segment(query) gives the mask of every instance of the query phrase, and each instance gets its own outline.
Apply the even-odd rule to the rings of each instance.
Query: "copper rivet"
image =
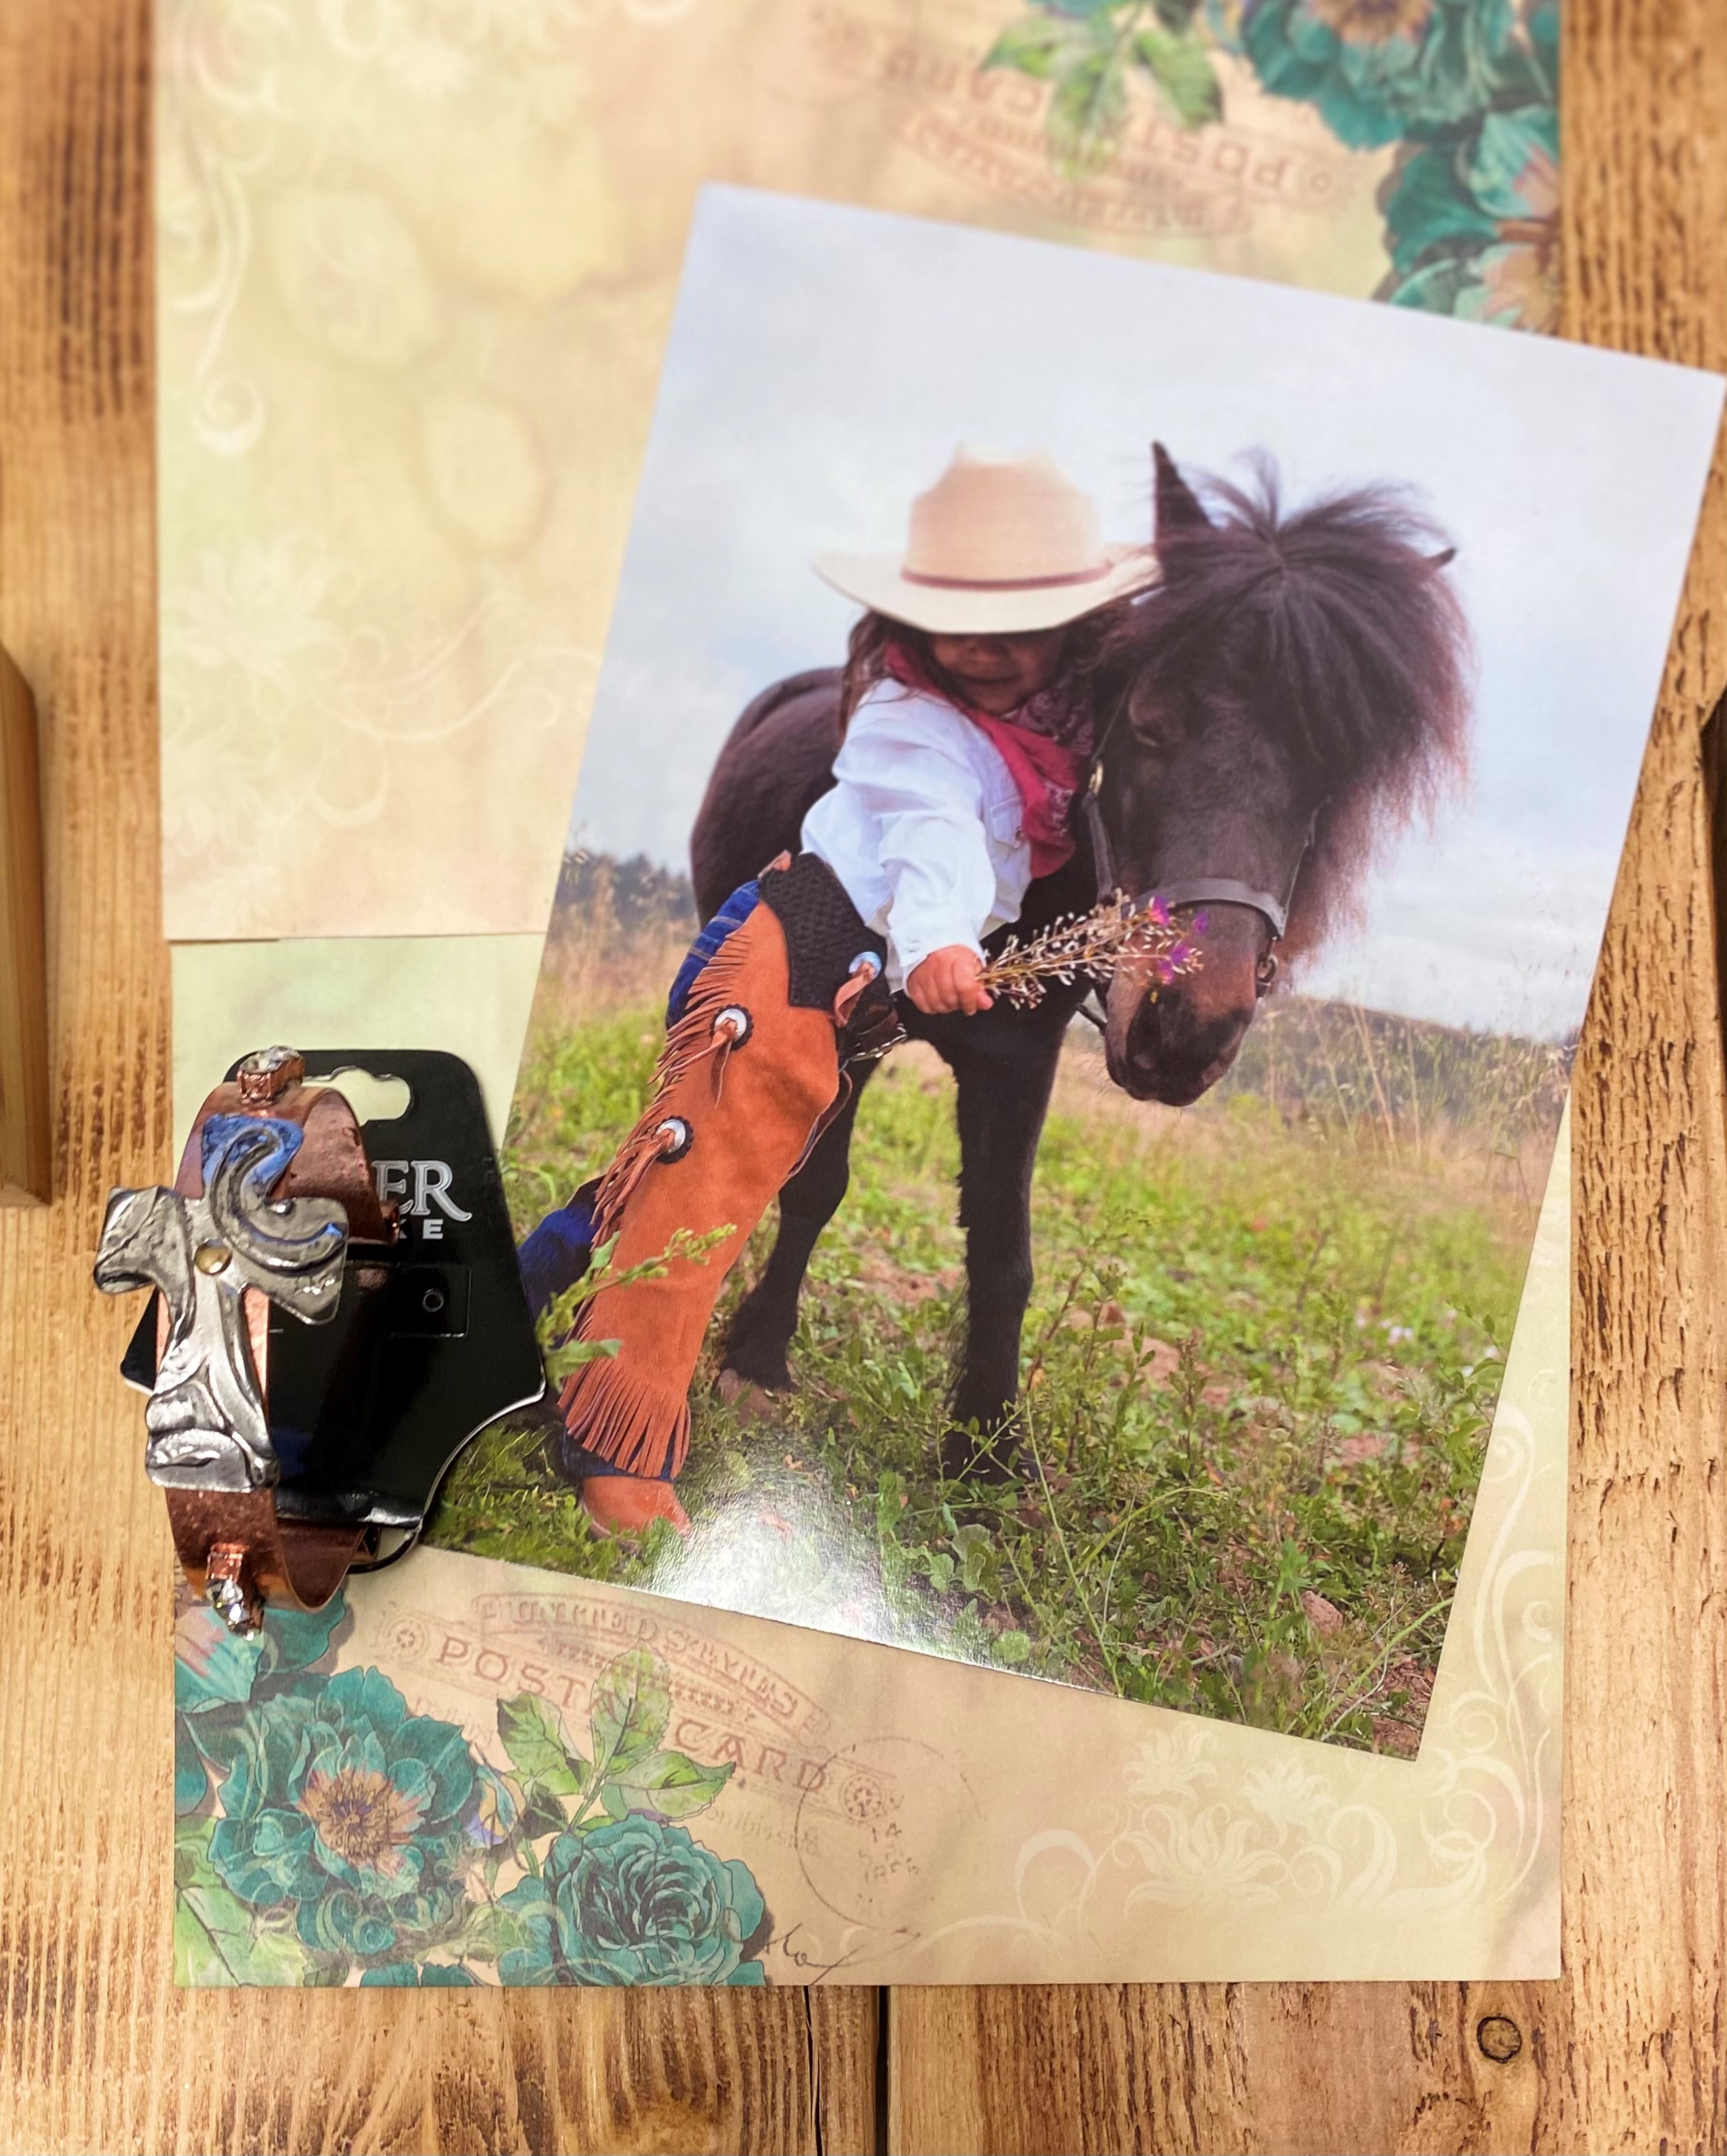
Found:
[[[240,1637],[255,1637],[261,1626],[262,1606],[249,1578],[246,1549],[241,1544],[218,1543],[211,1545],[205,1559],[206,1599],[229,1630]]]
[[[1479,2048],[1485,2056],[1498,2063],[1508,2063],[1518,2056],[1523,2046],[1522,2034],[1517,2024],[1509,2017],[1502,2015],[1492,2015],[1483,2018],[1478,2025],[1477,2036]]]
[[[207,1276],[221,1274],[230,1263],[233,1254],[229,1245],[218,1241],[207,1241],[198,1245],[194,1255],[194,1263],[198,1270]]]
[[[254,1052],[238,1065],[237,1076],[243,1104],[251,1106],[265,1106],[304,1078],[305,1060],[297,1051],[282,1046]]]

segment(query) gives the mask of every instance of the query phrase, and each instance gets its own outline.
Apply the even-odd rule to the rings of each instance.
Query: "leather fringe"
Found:
[[[676,1476],[685,1464],[689,1447],[690,1420],[686,1388],[655,1384],[612,1360],[604,1359],[579,1365],[565,1381],[559,1397],[559,1410],[567,1420],[578,1396],[581,1406],[581,1445],[624,1472],[653,1480]]]
[[[734,932],[696,978],[682,1018],[669,1030],[653,1075],[653,1089],[647,1105],[599,1183],[594,1210],[596,1245],[606,1240],[642,1175],[665,1150],[659,1134],[666,1115],[669,1095],[700,1061],[716,1056],[715,1098],[734,1039],[728,1031],[715,1031],[715,1021],[727,1007],[738,1000],[738,984],[745,968],[732,952],[738,932]]]
[[[671,1110],[670,1096],[702,1061],[713,1058],[713,1097],[717,1101],[727,1061],[737,1042],[733,1033],[714,1024],[728,1005],[738,1003],[744,967],[735,954],[736,931],[696,978],[682,1017],[670,1030],[655,1070],[650,1100],[599,1183],[594,1209],[595,1245],[604,1242],[622,1224],[623,1212],[645,1173],[661,1158],[667,1147],[661,1129]],[[580,1364],[564,1383],[558,1404],[568,1424],[574,1404],[580,1401],[582,1445],[592,1453],[625,1472],[652,1479],[677,1475],[687,1456],[690,1422],[686,1387],[669,1388],[609,1359]],[[589,1337],[585,1327],[594,1304],[589,1301],[579,1312],[574,1337]],[[698,1233],[707,1224],[691,1224]]]

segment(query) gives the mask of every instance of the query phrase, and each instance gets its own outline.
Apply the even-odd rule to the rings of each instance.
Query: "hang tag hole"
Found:
[[[315,1082],[332,1086],[347,1098],[360,1125],[367,1126],[398,1120],[406,1113],[412,1104],[412,1091],[406,1081],[393,1075],[378,1076],[353,1066],[346,1066]]]

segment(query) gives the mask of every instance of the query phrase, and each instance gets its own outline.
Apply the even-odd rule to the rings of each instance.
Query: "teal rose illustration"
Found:
[[[1508,68],[1520,75],[1527,64],[1514,0],[1247,0],[1240,15],[1239,39],[1262,85],[1273,94],[1314,105],[1339,141],[1355,149],[1380,146],[1402,136],[1454,126],[1483,111],[1503,87]]]
[[[466,1742],[456,1725],[409,1713],[400,1691],[376,1670],[366,1668],[290,1686],[236,1731],[218,1791],[223,1813],[209,1840],[213,1871],[240,1901],[258,1910],[295,1904],[300,1938],[314,1952],[377,1961],[455,1927],[465,1905],[465,1869],[476,1854],[475,1820],[492,1794],[479,1782]]]
[[[259,1637],[237,1638],[208,1605],[198,1602],[183,1609],[177,1621],[175,1660],[175,1806],[177,1815],[195,1811],[203,1804],[208,1791],[210,1763],[220,1763],[225,1748],[251,1706],[262,1702],[327,1656],[347,1612],[340,1594],[317,1612],[270,1610]]]
[[[1399,303],[1510,326],[1550,332],[1559,322],[1559,154],[1557,113],[1550,107],[1489,114],[1462,141],[1422,146],[1403,162],[1385,197],[1386,230],[1396,278],[1390,295]]]
[[[565,1832],[551,1843],[541,1875],[524,1880],[503,1897],[503,1905],[517,1920],[525,1943],[502,1955],[498,1971],[506,1984],[761,1984],[766,1980],[761,1964],[744,1953],[765,1918],[764,1903],[750,1869],[739,1860],[723,1861],[692,1839],[686,1830],[647,1814],[634,1814],[583,1833]]]

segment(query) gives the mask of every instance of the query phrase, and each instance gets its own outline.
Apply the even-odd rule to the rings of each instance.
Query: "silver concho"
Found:
[[[203,1131],[203,1195],[188,1199],[165,1188],[114,1191],[109,1201],[94,1273],[97,1287],[114,1294],[147,1286],[161,1291],[168,1317],[167,1335],[146,1415],[147,1473],[159,1486],[184,1489],[240,1492],[274,1486],[280,1478],[242,1308],[242,1291],[251,1286],[305,1322],[327,1322],[338,1306],[347,1241],[347,1215],[339,1203],[321,1198],[272,1200],[268,1194],[301,1144],[300,1128],[282,1117],[222,1115],[210,1118]]]

